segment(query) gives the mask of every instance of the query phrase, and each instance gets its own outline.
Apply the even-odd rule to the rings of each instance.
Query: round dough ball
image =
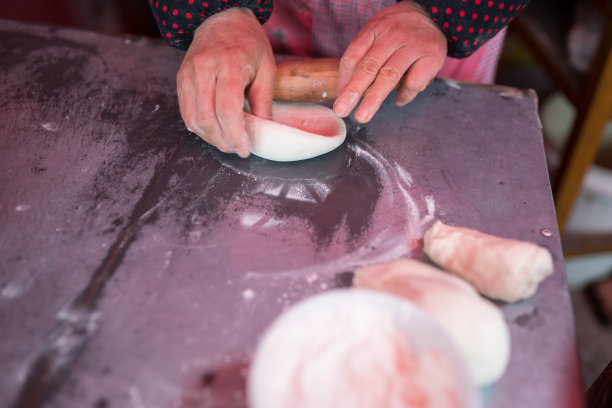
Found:
[[[248,384],[249,403],[252,408],[329,408],[348,407],[352,408],[381,407],[392,408],[415,407],[479,407],[479,398],[464,361],[454,344],[432,318],[407,301],[391,295],[366,290],[348,289],[332,291],[309,298],[299,303],[280,316],[265,333],[259,344],[249,373]]]

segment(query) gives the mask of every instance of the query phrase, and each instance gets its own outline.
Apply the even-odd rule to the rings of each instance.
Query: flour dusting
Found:
[[[326,197],[327,197],[331,190],[330,186],[320,182],[316,182],[309,185],[314,191],[318,197],[319,201],[324,201]]]
[[[42,123],[41,126],[44,130],[51,132],[57,132],[59,129],[59,127],[57,123],[53,122],[44,122],[46,123]]]
[[[242,296],[245,301],[249,301],[253,299],[255,297],[255,293],[254,290],[250,289],[247,289],[242,292]]]
[[[279,197],[281,193],[283,188],[283,184],[278,182],[265,181],[261,183],[255,191],[257,193],[262,193],[271,196],[275,197]]]
[[[394,163],[395,168],[397,172],[397,173],[401,179],[406,185],[407,187],[411,187],[413,182],[412,177],[406,170],[397,163]]]
[[[260,279],[268,281],[287,280],[299,282],[298,278],[306,279],[306,283],[311,284],[310,277],[316,276],[322,286],[339,271],[350,271],[362,266],[390,261],[409,255],[414,248],[414,242],[423,236],[425,224],[431,221],[435,215],[435,202],[432,196],[423,197],[416,194],[415,182],[412,176],[406,169],[396,162],[391,163],[371,146],[362,140],[354,140],[347,146],[354,155],[349,155],[345,164],[349,168],[356,165],[370,172],[375,171],[376,183],[380,186],[382,193],[373,203],[356,201],[345,205],[374,205],[372,212],[372,220],[368,226],[367,238],[357,246],[338,249],[332,256],[305,263],[293,263],[286,269],[276,270],[273,274],[268,270],[251,270],[244,275],[245,280]],[[279,199],[318,204],[327,200],[337,186],[331,181],[288,181],[283,185],[262,180],[256,190],[261,192],[270,191],[272,186],[278,191],[287,191]],[[277,224],[279,219],[285,220],[292,241],[300,237],[295,231],[305,231],[309,226],[302,227],[295,224],[296,218],[289,219],[266,213],[269,218],[266,223],[258,222],[257,226]],[[347,232],[348,228],[345,217],[336,219],[335,238],[336,242],[350,242]],[[242,215],[242,225],[257,222],[254,218],[249,222]],[[394,217],[389,220],[389,212],[392,208]],[[311,211],[317,211],[318,206],[313,206]],[[345,182],[345,177],[337,183]]]
[[[258,213],[245,213],[241,215],[240,219],[240,223],[243,227],[247,228],[251,227],[259,222],[264,216],[264,214]]]
[[[287,193],[286,198],[298,201],[314,203],[317,203],[317,200],[313,197],[305,186],[301,184],[293,184],[289,187],[289,191]]]

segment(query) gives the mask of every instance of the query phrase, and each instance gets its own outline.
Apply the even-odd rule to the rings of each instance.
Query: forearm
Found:
[[[493,37],[523,10],[529,0],[413,0],[413,1],[422,6],[441,29],[447,38],[448,42],[448,57],[463,58],[469,56],[488,40]]]
[[[210,16],[227,9],[235,7],[242,7],[251,9],[259,22],[263,24],[271,16],[273,0],[210,0],[206,1],[198,0],[186,0],[182,1],[170,0],[149,0],[150,6],[158,25],[158,27],[164,39],[172,46],[180,49],[187,50],[192,41],[194,32],[201,23]]]

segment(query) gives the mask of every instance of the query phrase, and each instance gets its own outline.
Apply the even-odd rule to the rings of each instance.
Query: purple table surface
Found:
[[[309,295],[348,285],[355,267],[407,256],[422,259],[422,235],[435,219],[501,236],[530,241],[550,249],[556,269],[530,300],[501,307],[511,330],[512,356],[505,377],[484,392],[488,407],[581,407],[583,399],[573,320],[545,160],[534,92],[437,80],[410,105],[397,109],[389,98],[370,124],[361,126],[349,118],[347,143],[332,153],[309,161],[289,164],[270,163],[254,157],[244,160],[218,152],[186,130],[179,115],[174,84],[182,54],[157,40],[115,36],[6,21],[0,24],[0,328],[0,407],[120,407],[145,408],[229,407],[245,405],[245,378],[252,353],[263,330],[280,312]]]

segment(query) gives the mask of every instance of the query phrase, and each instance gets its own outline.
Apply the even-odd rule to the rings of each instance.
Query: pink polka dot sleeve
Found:
[[[186,50],[189,46],[193,38],[193,32],[205,19],[214,14],[232,7],[243,7],[251,9],[256,17],[262,24],[270,17],[272,10],[272,0],[210,0],[206,1],[200,0],[149,0],[150,6],[156,20],[159,29],[162,35],[171,46],[181,49]]]
[[[448,55],[457,58],[461,58],[469,56],[488,40],[494,36],[524,9],[530,0],[412,0],[422,6],[439,26],[447,37],[448,43]]]

